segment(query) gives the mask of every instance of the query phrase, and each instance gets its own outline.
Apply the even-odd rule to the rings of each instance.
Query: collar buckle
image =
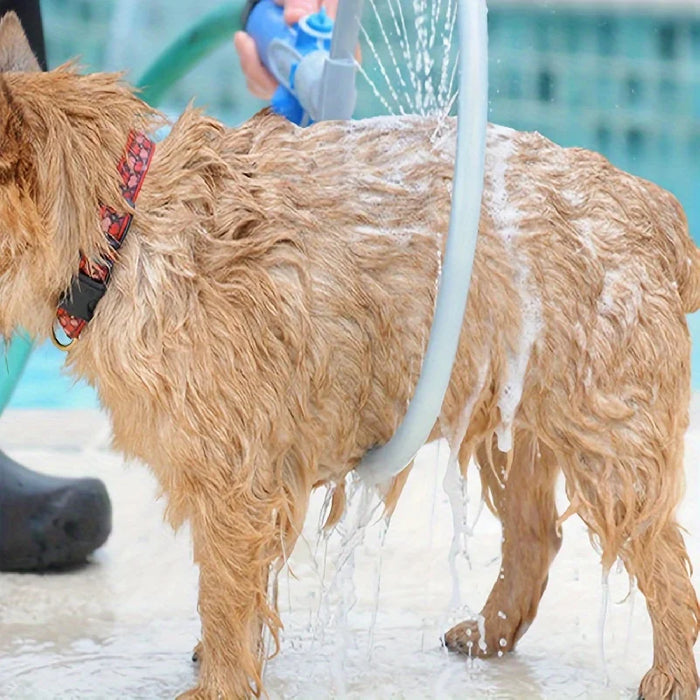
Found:
[[[111,273],[113,259],[103,259],[90,263],[84,255],[80,259],[79,273],[73,278],[70,289],[61,296],[57,311],[57,320],[71,342],[67,344],[61,343],[56,336],[55,323],[52,329],[52,339],[55,345],[63,350],[67,350],[79,336],[87,324],[93,317],[98,303],[105,293]],[[126,201],[133,206],[139,193],[153,156],[156,144],[142,133],[131,132],[127,142],[126,153],[117,166],[122,179],[121,191]],[[132,214],[120,214],[109,207],[100,205],[100,218],[103,232],[110,247],[115,254],[122,244],[131,224]]]
[[[78,275],[73,278],[70,290],[64,294],[59,304],[59,308],[63,309],[71,316],[89,322],[93,317],[98,303],[105,293],[107,288],[106,283],[91,277],[81,270]]]

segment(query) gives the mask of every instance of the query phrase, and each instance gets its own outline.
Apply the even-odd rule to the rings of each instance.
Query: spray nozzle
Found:
[[[281,84],[271,102],[272,110],[303,126],[323,119],[350,119],[356,102],[355,79],[356,66],[351,52],[349,57],[343,47],[357,45],[362,0],[340,0],[338,17],[333,22],[324,8],[303,18],[291,27],[284,22],[283,9],[272,0],[260,0],[249,13],[245,29],[254,38],[262,62]]]

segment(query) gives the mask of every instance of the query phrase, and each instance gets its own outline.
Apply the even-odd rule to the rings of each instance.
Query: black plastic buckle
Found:
[[[90,277],[83,272],[79,272],[78,276],[73,278],[70,289],[62,298],[59,307],[64,309],[69,315],[89,322],[93,317],[98,303],[104,295],[106,291],[106,284]]]

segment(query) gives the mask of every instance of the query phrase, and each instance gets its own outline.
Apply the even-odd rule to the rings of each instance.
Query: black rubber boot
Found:
[[[0,451],[0,571],[37,571],[74,565],[84,562],[87,556],[106,541],[111,531],[111,505],[105,486],[100,480],[89,478],[74,479],[54,477],[33,472],[17,463]]]

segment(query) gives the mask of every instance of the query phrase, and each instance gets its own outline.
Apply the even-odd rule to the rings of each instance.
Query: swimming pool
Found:
[[[9,404],[8,408],[44,408],[48,409],[71,408],[77,409],[98,408],[97,396],[93,389],[83,382],[77,382],[63,370],[64,354],[52,345],[50,341],[35,348]]]

